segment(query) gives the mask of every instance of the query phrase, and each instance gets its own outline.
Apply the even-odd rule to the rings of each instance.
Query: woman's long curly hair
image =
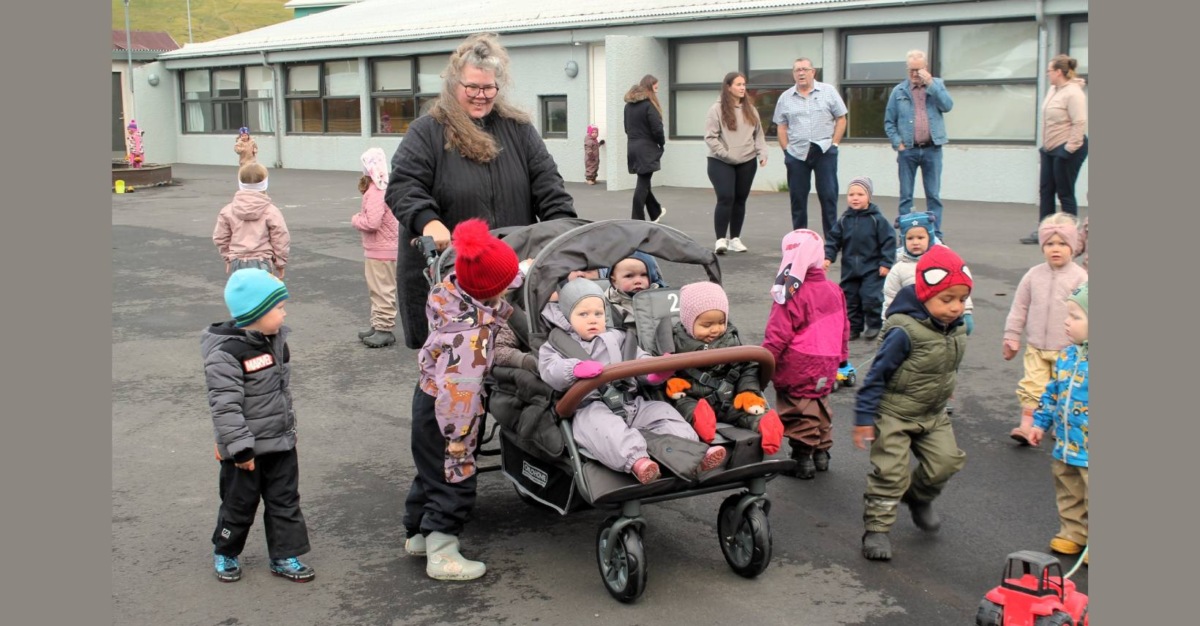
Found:
[[[445,149],[458,151],[467,159],[484,164],[496,158],[500,150],[494,137],[482,129],[459,104],[456,94],[465,67],[470,66],[494,73],[499,90],[494,100],[493,113],[520,123],[529,123],[531,119],[528,113],[509,102],[507,94],[511,79],[508,69],[510,59],[505,49],[498,41],[498,35],[491,33],[477,33],[467,38],[452,54],[447,66],[441,75],[444,81],[441,93],[431,106],[429,112],[432,117],[443,125],[446,139]]]
[[[724,78],[720,97],[721,117],[725,126],[731,130],[737,130],[738,126],[737,116],[735,107],[739,104],[729,90],[735,80],[739,77],[745,79],[744,75],[739,72],[730,72]],[[754,104],[751,94],[747,91],[741,102],[742,117],[752,126],[757,126],[759,122],[759,116]]]

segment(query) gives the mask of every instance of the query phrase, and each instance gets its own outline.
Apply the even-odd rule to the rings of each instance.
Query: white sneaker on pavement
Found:
[[[666,207],[660,205],[660,214],[658,218],[652,220],[652,223],[660,223],[667,213]]]
[[[716,254],[723,255],[729,248],[727,240],[724,238],[720,238],[716,240],[714,249]]]
[[[741,241],[739,237],[735,237],[728,240],[728,250],[731,252],[746,252],[748,249]]]

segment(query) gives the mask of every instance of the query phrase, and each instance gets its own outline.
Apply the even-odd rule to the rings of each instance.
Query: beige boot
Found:
[[[439,532],[431,532],[426,538],[426,553],[427,561],[426,572],[429,577],[438,580],[471,580],[476,579],[484,575],[486,571],[485,563],[466,559],[459,552],[459,542],[458,537]]]
[[[1033,408],[1023,408],[1021,418],[1020,425],[1012,430],[1010,434],[1011,438],[1019,442],[1023,445],[1031,445],[1030,439],[1031,431],[1033,424]]]

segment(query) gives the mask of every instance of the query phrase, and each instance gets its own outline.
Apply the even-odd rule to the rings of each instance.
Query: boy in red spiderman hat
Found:
[[[870,442],[870,459],[873,469],[869,475],[864,505],[865,532],[862,543],[863,557],[872,560],[890,560],[892,553],[888,532],[896,520],[898,504],[907,503],[916,526],[931,533],[940,527],[940,520],[931,503],[942,491],[951,477],[965,466],[966,455],[957,445],[945,405],[954,391],[956,375],[967,345],[963,314],[973,283],[968,267],[958,255],[943,245],[935,246],[922,255],[916,266],[916,284],[902,287],[888,309],[880,347],[856,399],[854,445],[863,450]],[[910,453],[918,458],[916,469],[910,469]]]

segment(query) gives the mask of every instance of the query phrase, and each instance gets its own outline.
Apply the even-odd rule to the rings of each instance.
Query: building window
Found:
[[[254,133],[274,133],[274,127],[271,103],[274,89],[272,72],[269,68],[253,66],[235,68],[188,70],[183,73],[182,87],[183,117],[183,132],[188,133],[236,133],[240,127],[246,126]]]
[[[372,83],[373,134],[404,134],[416,116],[416,99],[414,87],[413,62],[410,58],[399,60],[376,60],[371,65]]]
[[[753,99],[766,135],[774,138],[776,129],[772,119],[777,98],[795,83],[791,72],[794,61],[801,57],[809,58],[817,70],[817,79],[821,77],[823,37],[821,33],[788,34],[676,41],[672,43],[670,133],[672,138],[699,138],[703,136],[705,121],[709,109],[719,98],[725,74],[736,70],[747,76],[747,92]]]
[[[1086,15],[1063,19],[1063,38],[1065,42],[1063,46],[1064,53],[1076,59],[1078,63],[1077,74],[1086,78],[1088,71],[1088,19]]]
[[[540,96],[540,103],[542,134],[543,138],[568,138],[568,112],[566,96]]]
[[[909,50],[918,49],[925,51],[930,60],[930,72],[934,71],[931,51],[931,30],[924,29],[896,32],[880,32],[850,33],[845,36],[845,60],[842,78],[842,95],[848,110],[845,138],[887,138],[884,129],[884,113],[892,89],[899,81],[907,78],[906,54]]]
[[[301,133],[353,134],[361,132],[360,93],[358,60],[343,60],[307,65],[295,65],[287,67],[287,85],[286,96],[288,109],[289,133]]]
[[[945,119],[948,137],[953,141],[1030,142],[1036,139],[1037,26],[1032,20],[1003,22],[943,25],[928,29],[847,33],[845,37],[845,64],[842,76],[843,97],[849,110],[846,137],[856,139],[885,139],[884,114],[892,88],[906,77],[906,53],[916,48],[925,52],[933,75],[943,79],[954,100],[954,109]]]
[[[938,68],[955,102],[953,112],[945,117],[947,134],[951,140],[1008,141],[1033,142],[1036,138],[1038,61],[1037,48],[1038,35],[1036,23],[1032,21],[1007,22],[943,26],[939,28]]]
[[[443,70],[449,65],[450,54],[434,55],[417,57],[418,75],[417,114],[421,115],[426,113],[431,103],[441,94],[443,87],[443,81],[440,75]]]

